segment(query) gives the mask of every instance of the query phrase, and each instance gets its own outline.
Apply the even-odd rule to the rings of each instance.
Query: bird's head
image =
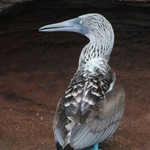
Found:
[[[111,53],[114,43],[114,32],[112,27],[108,20],[106,18],[99,14],[93,13],[94,14],[89,14],[83,15],[73,19],[58,23],[44,26],[39,29],[40,32],[58,32],[62,31],[75,32],[82,34],[89,38],[90,42],[84,49],[85,50],[89,49],[88,54],[92,56],[95,49],[96,49],[96,55],[93,56],[98,57],[102,57],[106,59],[107,60],[109,60],[109,57]],[[86,48],[89,46],[91,48]]]
[[[100,14],[92,13],[94,14],[89,14],[83,15],[73,19],[58,23],[54,24],[47,25],[40,28],[39,31],[42,32],[61,32],[61,31],[76,32],[82,34],[89,38],[91,41],[93,37],[94,38],[109,38],[110,40],[114,40],[114,33],[111,25],[107,19],[101,15]]]

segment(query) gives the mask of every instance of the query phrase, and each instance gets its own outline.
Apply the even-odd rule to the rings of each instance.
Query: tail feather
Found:
[[[57,142],[56,145],[56,150],[63,150],[62,146],[58,143],[60,142]]]
[[[56,144],[56,150],[75,150],[69,145],[71,144],[69,144],[63,148],[59,143],[58,141]],[[82,150],[86,150],[86,148],[84,149],[80,149]]]
[[[70,145],[69,143],[66,147],[65,146],[63,150],[74,150]]]

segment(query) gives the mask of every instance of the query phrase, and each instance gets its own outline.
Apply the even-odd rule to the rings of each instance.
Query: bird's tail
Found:
[[[60,142],[56,143],[56,150],[75,150],[69,145],[71,144],[69,144],[63,148],[59,143]],[[87,150],[85,149],[80,149],[83,150]]]
[[[56,150],[63,150],[62,146],[58,143],[60,142],[55,143],[56,145]]]
[[[69,144],[63,148],[59,143],[60,142],[56,143],[56,150],[75,150],[69,145],[71,144]]]
[[[63,150],[74,150],[70,145],[69,143]]]

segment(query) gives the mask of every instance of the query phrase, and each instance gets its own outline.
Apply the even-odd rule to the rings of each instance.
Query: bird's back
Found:
[[[91,146],[96,143],[101,142],[109,138],[114,132],[118,126],[124,110],[124,92],[122,88],[117,87],[111,91],[115,80],[115,75],[113,71],[107,63],[101,62],[92,68],[92,64],[87,64],[83,68],[78,69],[66,91],[64,97],[60,100],[55,117],[54,126],[54,130],[56,141],[58,141],[62,147],[66,147],[69,143],[73,149],[83,149],[87,147]],[[111,95],[115,95],[115,99],[112,98]],[[90,68],[87,67],[90,66]]]

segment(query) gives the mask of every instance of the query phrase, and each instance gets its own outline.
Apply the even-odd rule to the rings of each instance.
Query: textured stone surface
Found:
[[[35,1],[33,0],[1,0],[1,2],[6,3],[20,3],[24,2]]]
[[[55,5],[54,7],[56,7],[60,9],[62,9],[62,7],[66,7],[66,6],[71,9],[73,8],[77,8],[81,9],[82,7],[87,8],[91,7],[94,8],[94,7],[101,8],[112,8],[117,6],[118,5],[127,5],[138,6],[142,6],[146,7],[150,6],[150,0],[106,0],[99,0],[101,1],[95,0],[88,0],[84,1],[78,0],[59,0],[55,1],[43,0],[0,0],[0,14],[7,14],[11,15],[15,13],[20,13],[24,10],[22,10],[22,6],[23,5],[27,6],[26,9],[28,9],[28,6],[26,3],[34,1],[36,1],[36,3],[42,2],[45,3],[51,3],[52,5],[49,7],[53,9],[53,4],[56,4]],[[17,4],[22,4],[21,6],[20,6]],[[16,6],[17,5],[17,8]]]
[[[15,4],[17,4],[17,3],[26,3],[26,2],[34,1],[34,0],[2,0],[0,1],[0,13],[2,13],[4,10],[6,13],[10,13],[10,14],[13,13],[13,9],[10,11],[10,9],[9,8],[13,7]],[[12,11],[12,12],[11,11]]]
[[[120,5],[114,8],[107,8],[103,9],[103,4],[101,8],[92,6],[86,7],[83,6],[70,9],[70,5],[66,5],[66,3],[49,2],[45,3],[41,2],[33,2],[29,5],[21,6],[21,14],[5,15],[0,17],[0,103],[0,150],[53,150],[55,146],[52,127],[54,114],[58,100],[63,94],[69,82],[77,68],[79,54],[82,48],[88,41],[85,37],[74,33],[39,33],[38,28],[49,23],[53,23],[75,17],[90,12],[97,12],[103,14],[113,25],[115,33],[115,45],[111,56],[110,63],[117,75],[117,84],[120,83],[124,86],[126,93],[126,108],[124,116],[118,129],[114,136],[109,140],[100,145],[106,150],[150,150],[150,145],[149,141],[150,137],[150,103],[149,99],[150,95],[149,89],[150,81],[150,34],[150,24],[149,20],[150,8],[136,7]]]

